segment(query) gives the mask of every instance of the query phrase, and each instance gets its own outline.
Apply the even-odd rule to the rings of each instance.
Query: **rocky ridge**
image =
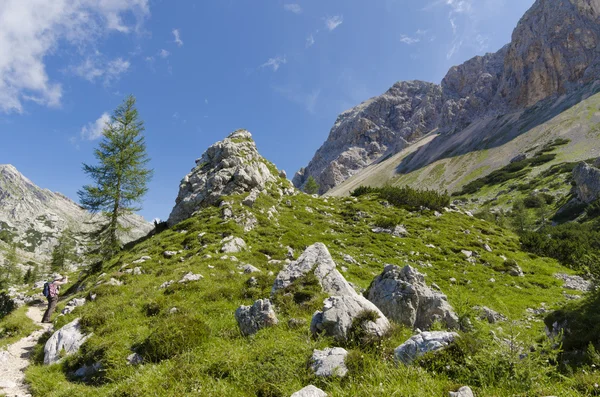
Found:
[[[0,244],[5,247],[14,242],[22,247],[19,251],[20,257],[36,260],[44,260],[48,258],[57,242],[59,236],[67,229],[71,230],[79,242],[84,242],[81,233],[92,231],[96,217],[63,195],[37,186],[22,174],[12,165],[0,165],[0,232],[3,238]],[[152,229],[152,225],[139,216],[135,215],[130,215],[123,218],[122,225],[130,230],[121,236],[122,242],[129,242],[144,236]]]
[[[600,23],[600,3],[596,0],[537,0],[515,29],[510,43],[495,53],[475,57],[461,65],[452,67],[439,85],[418,81],[397,83],[383,95],[369,100],[339,116],[326,141],[308,165],[295,175],[293,182],[300,189],[305,183],[312,175],[320,186],[320,193],[324,193],[366,167],[394,154],[432,132],[441,133],[443,144],[454,133],[465,130],[476,121],[530,108],[543,100],[569,94],[597,80],[600,72]],[[480,131],[499,130],[506,125],[491,126],[482,124],[474,127]],[[423,165],[418,159],[403,169],[409,171]],[[436,149],[429,147],[430,152]]]

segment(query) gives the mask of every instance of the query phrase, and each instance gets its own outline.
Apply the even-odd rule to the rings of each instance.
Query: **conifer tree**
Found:
[[[309,176],[309,177],[304,187],[304,192],[308,194],[317,194],[319,190],[320,186],[317,183],[313,176]]]
[[[149,160],[146,150],[143,121],[139,119],[138,111],[135,106],[136,100],[130,94],[114,112],[109,123],[104,126],[103,137],[94,154],[98,161],[98,165],[83,164],[83,171],[92,179],[93,184],[84,186],[78,193],[82,206],[94,213],[101,213],[103,219],[94,233],[91,240],[94,245],[92,253],[97,255],[101,258],[109,258],[121,248],[117,233],[124,230],[118,220],[125,215],[141,209],[135,204],[139,204],[148,190],[147,185],[152,176],[152,170],[147,167]]]
[[[51,270],[54,272],[61,272],[65,270],[67,263],[76,260],[75,249],[75,241],[73,238],[72,233],[69,229],[65,229],[60,236],[56,245],[53,250],[51,258]]]

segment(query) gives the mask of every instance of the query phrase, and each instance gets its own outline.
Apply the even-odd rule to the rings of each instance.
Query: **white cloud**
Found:
[[[468,13],[472,11],[472,0],[446,0],[445,2],[450,8],[451,6],[452,11],[456,13]]]
[[[405,35],[401,35],[400,41],[405,44],[410,45],[412,45],[420,42],[421,40],[420,38],[416,37],[412,37]]]
[[[312,47],[315,43],[315,39],[313,34],[311,34],[307,37],[306,42],[306,48]]]
[[[170,54],[170,52],[164,49],[162,49],[158,52],[158,56],[164,59],[165,58],[167,58]]]
[[[1,0],[0,5],[0,112],[23,112],[23,101],[32,101],[47,106],[59,106],[62,95],[62,88],[60,83],[51,80],[46,69],[45,57],[57,52],[59,44],[74,46],[85,60],[97,40],[112,31],[126,33],[137,29],[149,12],[148,0]],[[99,74],[100,68],[96,66],[89,68],[91,76]],[[133,20],[128,16],[133,16],[137,24],[132,26],[125,22]]]
[[[329,17],[325,19],[325,24],[328,30],[331,31],[335,30],[335,29],[343,23],[343,16],[332,16],[334,17]]]
[[[275,57],[276,58],[271,58],[266,62],[260,66],[261,68],[270,67],[276,72],[279,69],[282,64],[286,64],[287,62],[285,55],[283,57],[279,56]]]
[[[94,82],[101,79],[105,85],[109,85],[120,78],[123,73],[127,72],[130,66],[130,62],[121,58],[116,58],[107,62],[101,54],[97,53],[95,55],[87,58],[80,64],[71,68],[71,71],[76,75],[90,82]]]
[[[404,34],[400,38],[400,42],[409,45],[413,45],[418,43],[424,40],[430,41],[430,42],[436,39],[430,34],[428,30],[418,29],[413,36]]]
[[[302,13],[302,7],[298,4],[285,4],[284,7],[285,10],[298,14]]]
[[[173,28],[172,33],[174,36],[174,41],[177,45],[181,47],[184,44],[180,36],[180,30],[178,29],[174,29]]]
[[[206,105],[210,104],[209,103],[208,99],[206,99],[204,100]]]
[[[102,137],[104,128],[110,123],[111,119],[110,115],[105,112],[95,121],[89,123],[83,127],[82,127],[80,135],[83,140],[94,140],[98,139]]]

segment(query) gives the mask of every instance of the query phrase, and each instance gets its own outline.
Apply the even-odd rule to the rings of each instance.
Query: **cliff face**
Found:
[[[440,85],[422,82],[399,82],[380,97],[373,98],[339,116],[326,141],[308,165],[296,174],[293,181],[300,189],[311,175],[318,181],[321,194],[382,158],[395,153],[435,130],[443,134],[455,133],[463,130],[479,119],[530,107],[547,98],[570,93],[600,77],[600,0],[538,0],[524,16],[514,31],[511,43],[495,53],[477,57],[450,69]]]

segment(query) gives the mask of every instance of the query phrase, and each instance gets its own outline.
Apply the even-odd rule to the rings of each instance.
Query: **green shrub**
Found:
[[[0,319],[2,319],[11,313],[17,308],[16,304],[6,292],[0,292]]]
[[[432,190],[424,190],[414,189],[408,186],[400,187],[386,186],[379,188],[360,186],[351,193],[352,196],[359,197],[368,194],[375,194],[384,199],[394,206],[411,210],[418,210],[422,207],[440,211],[450,204],[450,197],[446,192],[442,193]]]
[[[210,328],[201,320],[194,316],[175,314],[157,321],[153,328],[152,332],[145,341],[142,348],[144,357],[151,361],[156,362],[170,358],[199,346],[207,340],[210,335]]]
[[[383,216],[379,216],[374,219],[374,225],[383,228],[388,229],[392,229],[398,225],[402,223],[400,217],[394,216],[385,217]]]

